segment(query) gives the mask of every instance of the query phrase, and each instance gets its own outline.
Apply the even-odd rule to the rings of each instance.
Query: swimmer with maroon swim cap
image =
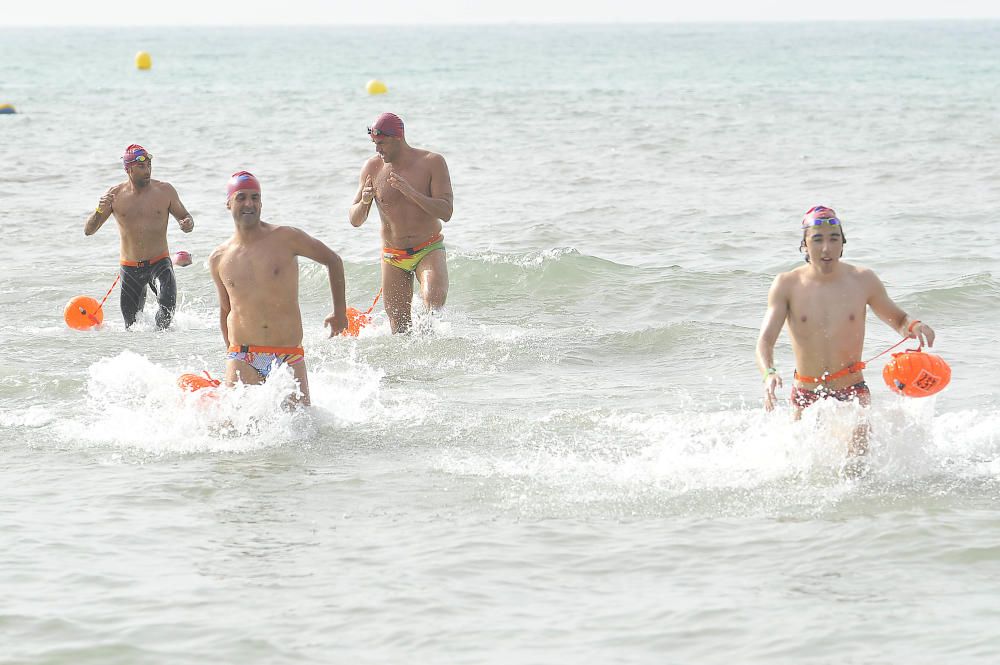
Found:
[[[373,202],[377,204],[381,221],[383,248],[382,276],[383,302],[394,333],[408,331],[412,324],[413,277],[420,283],[422,300],[428,311],[440,310],[445,304],[449,286],[441,223],[451,219],[453,212],[453,194],[447,165],[442,155],[412,147],[406,142],[403,120],[393,113],[382,113],[367,130],[376,153],[362,166],[358,190],[348,215],[352,226],[359,227],[367,220]]]
[[[171,184],[151,179],[151,154],[140,144],[131,144],[122,152],[121,161],[127,175],[127,180],[109,189],[100,199],[95,210],[86,221],[84,231],[87,236],[94,234],[114,214],[120,233],[121,292],[121,309],[126,327],[131,326],[144,306],[148,290],[152,290],[160,305],[155,317],[157,327],[166,328],[170,325],[176,305],[176,286],[167,238],[169,216],[174,216],[182,232],[189,233],[194,229],[194,222]]]
[[[402,119],[394,113],[387,112],[381,114],[368,129],[368,134],[372,136],[386,136],[394,138],[404,138],[404,125]]]
[[[226,349],[226,383],[261,384],[278,368],[291,371],[299,390],[288,398],[289,402],[309,405],[310,399],[303,342],[303,327],[299,301],[299,256],[311,259],[327,267],[334,310],[322,322],[331,329],[331,336],[340,334],[348,325],[343,263],[340,257],[326,245],[297,228],[266,223],[261,220],[261,187],[256,177],[244,170],[234,174],[228,181],[226,207],[230,210],[234,223],[234,235],[214,250],[208,262],[219,295],[221,332]]]

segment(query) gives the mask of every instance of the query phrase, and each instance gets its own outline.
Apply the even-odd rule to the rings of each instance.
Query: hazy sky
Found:
[[[205,25],[290,24],[294,25],[399,23],[624,22],[835,20],[869,20],[947,18],[1000,18],[1000,0],[750,0],[696,0],[665,2],[634,0],[501,0],[478,2],[466,0],[377,0],[369,3],[352,0],[168,0],[76,0],[5,0],[0,16],[0,26],[23,25]]]

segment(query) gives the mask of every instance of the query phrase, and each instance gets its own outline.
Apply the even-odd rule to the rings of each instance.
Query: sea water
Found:
[[[1000,23],[918,23],[493,27],[0,29],[0,103],[14,103],[19,114],[0,117],[0,345],[0,662],[40,663],[996,663],[1000,614],[1000,400],[996,392],[1000,291],[995,212],[1000,206]],[[444,228],[451,288],[444,313],[418,317],[418,333],[392,337],[382,308],[359,339],[329,338],[321,323],[332,307],[325,268],[302,260],[300,290],[313,409],[289,412],[280,406],[294,386],[288,374],[211,399],[177,390],[179,373],[224,370],[216,295],[205,259],[233,230],[223,191],[230,173],[247,168],[262,180],[264,221],[299,226],[345,258],[349,304],[366,310],[380,285],[378,221],[354,229],[346,220],[362,163],[374,153],[364,127],[386,109],[404,117],[410,143],[445,155],[455,190],[455,215]],[[848,238],[843,260],[875,269],[899,305],[937,330],[935,349],[953,366],[952,384],[939,396],[917,400],[893,396],[879,377],[886,355],[871,362],[873,435],[868,476],[855,480],[840,473],[855,405],[823,402],[792,423],[785,393],[794,363],[784,333],[775,354],[786,383],[779,411],[766,415],[753,351],[772,277],[801,264],[799,218],[818,202],[837,208]],[[132,142],[154,153],[153,177],[172,183],[196,221],[193,234],[169,229],[170,249],[191,251],[195,264],[177,270],[180,308],[169,331],[156,331],[152,297],[133,330],[124,330],[115,289],[101,330],[79,333],[63,325],[62,308],[73,295],[103,296],[115,278],[119,247],[113,220],[88,238],[81,227],[104,191],[124,178],[118,156]],[[887,325],[870,316],[865,359],[899,341]],[[153,54],[151,71],[134,69],[138,49]],[[371,77],[387,82],[387,96],[364,93]]]

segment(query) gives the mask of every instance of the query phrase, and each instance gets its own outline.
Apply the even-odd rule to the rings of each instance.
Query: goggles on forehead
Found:
[[[379,128],[368,127],[367,130],[368,134],[375,137],[384,136],[392,138],[396,138],[396,135],[388,132]]]
[[[831,217],[827,218],[818,218],[803,220],[802,224],[803,228],[806,228],[814,226],[819,226],[826,224],[833,226],[839,226],[841,223],[839,219],[835,217]]]
[[[140,154],[130,158],[126,158],[123,160],[126,165],[135,163],[137,162],[142,163],[147,161],[151,161],[152,156],[147,154]]]

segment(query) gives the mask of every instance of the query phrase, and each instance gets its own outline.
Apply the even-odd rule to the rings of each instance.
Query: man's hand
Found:
[[[181,230],[186,233],[190,233],[194,228],[194,224],[193,220],[190,215],[182,219],[178,220],[179,225]]]
[[[390,186],[396,189],[409,198],[413,199],[418,193],[405,179],[394,171],[390,171],[388,179],[388,182]]]
[[[771,372],[764,378],[764,404],[765,410],[769,412],[774,410],[777,403],[777,399],[775,394],[776,388],[781,387],[783,384],[781,377],[777,372]]]
[[[348,322],[346,313],[340,313],[334,312],[324,319],[324,327],[331,327],[330,338],[338,335],[348,327]]]
[[[96,211],[100,214],[110,214],[113,209],[114,193],[110,190],[100,198]]]
[[[935,333],[931,327],[917,320],[916,325],[911,324],[911,329],[908,336],[911,338],[916,338],[919,342],[921,346],[925,346],[932,347],[935,339]]]
[[[371,204],[374,199],[375,193],[375,189],[370,175],[368,175],[362,190],[361,203],[367,205]]]

